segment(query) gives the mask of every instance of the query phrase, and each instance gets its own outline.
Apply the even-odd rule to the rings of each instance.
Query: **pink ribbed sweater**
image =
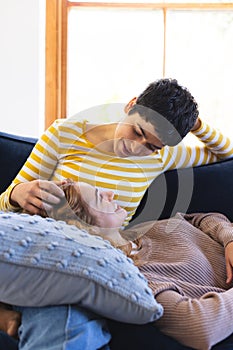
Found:
[[[233,227],[226,217],[220,214],[213,213],[205,214],[193,214],[187,215],[178,213],[174,218],[154,222],[148,226],[142,225],[137,225],[137,232],[146,233],[143,237],[141,250],[137,253],[137,258],[143,264],[139,268],[148,280],[156,298],[164,307],[164,316],[154,323],[166,334],[173,337],[187,346],[197,349],[206,350],[233,333],[233,288],[233,284],[227,285],[224,249],[229,242],[233,240]]]

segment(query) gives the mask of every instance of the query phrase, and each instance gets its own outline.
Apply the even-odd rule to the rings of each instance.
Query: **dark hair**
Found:
[[[173,146],[179,143],[192,128],[199,115],[198,106],[194,98],[188,90],[188,89],[178,84],[177,80],[173,79],[160,79],[150,84],[138,97],[135,106],[134,104],[127,114],[139,113],[142,118],[153,125],[161,140],[165,145]]]

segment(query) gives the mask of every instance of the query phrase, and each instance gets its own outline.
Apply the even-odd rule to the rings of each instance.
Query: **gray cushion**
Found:
[[[0,212],[0,300],[6,303],[23,306],[40,306],[76,303],[106,317],[119,321],[138,324],[143,324],[157,319],[162,315],[163,309],[161,305],[157,303],[144,277],[130,259],[125,256],[121,251],[112,247],[110,243],[97,236],[92,236],[86,232],[64,222],[38,216],[31,216],[26,214],[8,213]]]

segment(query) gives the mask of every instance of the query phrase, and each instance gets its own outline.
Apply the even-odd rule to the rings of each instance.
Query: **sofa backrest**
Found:
[[[1,170],[0,193],[5,191],[17,174],[27,159],[31,152],[37,140],[36,138],[24,137],[3,132],[0,132],[0,161],[2,172]],[[143,209],[146,202],[147,196],[147,192],[146,192],[135,214],[134,215],[134,219],[140,214]]]
[[[151,220],[171,217],[177,212],[189,213],[200,212],[219,212],[226,215],[233,223],[233,158],[215,163],[187,169],[169,171],[159,177],[153,182],[148,191],[148,195],[146,203],[142,213],[136,218],[133,224]]]
[[[233,210],[232,206],[233,194],[233,159],[232,159],[193,168],[178,170],[180,171],[173,170],[161,175],[154,181],[145,195],[134,217],[133,224],[145,221],[157,219],[167,218],[173,215],[178,211],[183,212],[220,212],[226,215],[233,223]],[[26,160],[30,153],[36,142],[36,138],[23,137],[0,132],[0,158],[1,170],[0,193],[4,191],[14,178]]]
[[[0,156],[1,172],[0,191],[1,194],[9,185],[25,162],[36,142],[35,138],[24,137],[10,134],[2,132],[0,132]]]

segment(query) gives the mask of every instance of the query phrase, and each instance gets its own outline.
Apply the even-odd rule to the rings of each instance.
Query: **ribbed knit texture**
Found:
[[[224,248],[233,238],[233,226],[224,215],[214,213],[186,215],[178,213],[174,218],[155,222],[151,229],[143,236],[142,247],[136,257],[142,265],[138,268],[148,280],[158,302],[164,306],[164,315],[155,323],[164,333],[173,337],[187,346],[197,349],[206,350],[233,333],[233,284],[226,285],[226,272],[224,252]]]
[[[60,180],[67,178],[71,178],[75,181],[82,181],[87,182],[101,189],[113,190],[118,204],[126,209],[128,214],[125,224],[126,225],[136,210],[146,190],[153,180],[166,170],[177,168],[190,167],[213,162],[219,159],[229,158],[233,156],[233,144],[224,136],[204,123],[194,133],[207,147],[186,147],[183,143],[175,147],[165,147],[160,151],[149,156],[145,157],[140,157],[120,158],[108,153],[99,151],[98,148],[87,140],[84,134],[86,126],[86,121],[78,122],[71,119],[63,120],[56,120],[44,134],[35,147],[26,163],[8,189],[0,197],[0,210],[19,210],[9,204],[9,196],[12,189],[16,184],[37,179]]]

